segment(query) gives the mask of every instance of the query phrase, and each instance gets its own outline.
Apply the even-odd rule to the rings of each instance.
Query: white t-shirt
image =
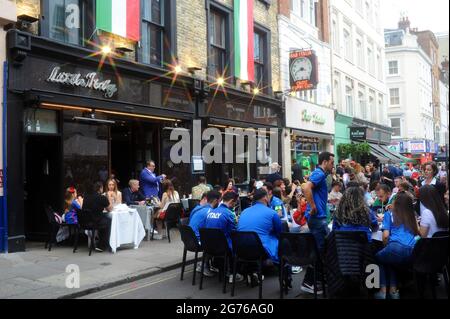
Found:
[[[428,233],[427,238],[431,238],[436,232],[442,231],[446,231],[448,229],[444,229],[438,228],[436,221],[432,212],[428,209],[422,204],[420,204],[420,210],[421,216],[420,225],[421,227],[425,227],[429,229]]]

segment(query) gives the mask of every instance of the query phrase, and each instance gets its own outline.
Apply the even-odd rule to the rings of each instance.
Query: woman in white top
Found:
[[[419,194],[420,202],[420,211],[421,215],[420,222],[420,231],[421,237],[426,238],[431,238],[436,232],[443,231],[448,231],[449,225],[449,216],[444,204],[436,188],[430,185],[427,185],[420,188]]]
[[[160,210],[157,211],[155,217],[157,218],[156,223],[157,227],[158,235],[154,235],[154,239],[162,239],[162,231],[163,223],[164,217],[163,219],[162,213],[164,214],[168,208],[170,204],[175,203],[181,203],[180,199],[179,194],[174,188],[173,183],[169,180],[165,181],[163,186],[164,190],[160,204]]]
[[[115,206],[122,203],[122,194],[118,189],[117,183],[115,179],[109,178],[106,183],[106,187],[107,191],[104,195],[108,198],[111,205],[111,206]]]

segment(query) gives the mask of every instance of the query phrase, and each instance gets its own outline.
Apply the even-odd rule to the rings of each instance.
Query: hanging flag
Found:
[[[234,23],[235,55],[235,73],[236,77],[243,81],[249,81],[254,82],[254,37],[253,14],[253,0],[234,0]]]
[[[131,40],[138,41],[140,40],[140,0],[96,0],[96,28],[118,35]]]

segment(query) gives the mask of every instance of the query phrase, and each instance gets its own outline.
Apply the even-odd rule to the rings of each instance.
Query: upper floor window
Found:
[[[361,39],[357,39],[356,41],[357,59],[357,63],[359,67],[364,69],[364,53],[363,44]]]
[[[353,59],[353,49],[351,32],[347,29],[344,29],[344,41],[345,57],[350,61],[354,60]]]
[[[391,118],[391,127],[394,131],[393,132],[393,136],[398,137],[402,136],[401,135],[401,122],[400,118]]]
[[[48,12],[47,17],[48,15],[48,37],[52,39],[71,44],[80,45],[82,37],[82,29],[81,12],[83,1],[79,0],[50,0],[43,2],[44,8],[44,12]]]
[[[141,46],[141,62],[154,65],[162,66],[164,59],[164,46],[163,42],[165,21],[164,16],[164,4],[165,0],[147,0],[145,1],[141,1],[142,9],[142,31]]]
[[[375,64],[373,51],[371,47],[368,47],[367,50],[367,55],[369,71],[370,74],[373,75],[375,74]]]
[[[340,52],[339,35],[339,30],[336,17],[334,17],[332,21],[332,42],[333,48],[335,51],[339,53]]]
[[[268,58],[270,57],[268,50],[269,50],[268,41],[268,33],[262,30],[257,29],[254,33],[254,79],[257,86],[265,92],[268,87],[269,83],[269,62]]]
[[[226,66],[229,55],[229,49],[227,28],[228,22],[228,15],[220,11],[216,10],[211,10],[210,14],[209,25],[209,44],[210,48],[209,71],[209,75],[214,78],[221,77],[225,77],[226,70]]]
[[[315,25],[315,0],[309,0],[309,21],[311,25]]]
[[[388,62],[389,68],[389,75],[398,75],[399,71],[398,66],[398,61],[390,61]]]
[[[346,95],[346,109],[347,115],[352,116],[353,116],[354,108],[353,98],[353,89],[354,87],[353,80],[347,78],[346,81],[346,89],[345,87]]]
[[[400,105],[400,100],[399,89],[397,88],[392,88],[389,90],[390,94],[390,105]]]

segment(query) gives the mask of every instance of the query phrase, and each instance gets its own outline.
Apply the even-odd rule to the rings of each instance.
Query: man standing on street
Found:
[[[328,193],[326,181],[326,176],[331,172],[334,165],[334,154],[327,152],[319,153],[318,165],[311,175],[308,182],[303,187],[303,192],[308,203],[307,209],[305,215],[308,222],[308,228],[315,238],[319,251],[322,251],[324,247],[325,239],[329,231],[327,221],[327,209]],[[310,266],[307,270],[301,289],[310,293],[314,293],[313,276],[313,270]],[[323,293],[322,287],[318,284],[318,294]]]
[[[154,161],[151,160],[147,162],[147,166],[143,169],[140,175],[140,184],[142,188],[143,193],[146,198],[159,197],[160,184],[167,176],[163,174],[158,176],[154,173],[156,166]]]

